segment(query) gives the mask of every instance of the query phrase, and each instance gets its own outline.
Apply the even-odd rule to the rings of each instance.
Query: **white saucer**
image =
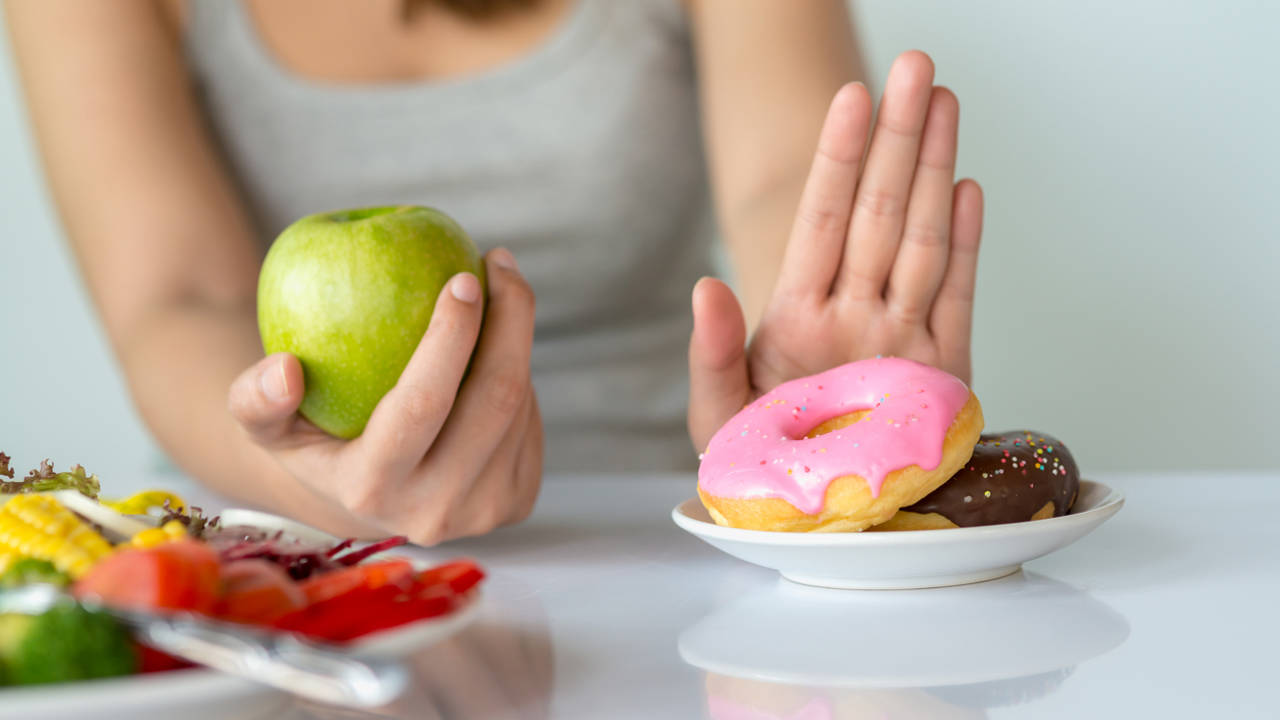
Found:
[[[953,686],[1006,681],[1041,675],[1080,664],[1122,645],[1129,633],[1129,624],[1122,615],[1077,587],[1034,573],[1016,573],[997,581],[928,591],[835,591],[777,581],[733,598],[681,633],[677,647],[683,659],[693,666],[720,675],[787,685],[834,688],[900,688]]]
[[[1073,543],[1116,513],[1124,504],[1122,493],[1100,483],[1082,480],[1074,509],[1069,515],[1049,519],[999,525],[938,530],[848,533],[789,533],[738,529],[715,525],[697,497],[683,502],[671,511],[675,524],[722,551],[756,565],[778,570],[785,578],[802,584],[845,589],[904,589],[948,586],[984,581],[1012,574],[1024,563]]]

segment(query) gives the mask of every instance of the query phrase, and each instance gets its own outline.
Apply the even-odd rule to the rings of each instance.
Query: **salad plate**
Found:
[[[232,717],[246,719],[265,717],[277,712],[293,700],[288,693],[243,679],[201,668],[179,670],[61,684],[0,689],[0,718],[7,720],[60,720],[68,718],[105,720],[126,717],[141,720],[156,718],[195,720]]]
[[[293,701],[293,696],[283,691],[209,669],[198,667],[114,678],[50,685],[0,689],[0,720],[63,720],[67,718],[115,720],[121,717],[194,720],[232,717],[245,720],[273,715]],[[480,597],[475,597],[463,608],[443,617],[429,619],[366,636],[348,647],[354,654],[384,657],[404,657],[454,635],[473,620],[481,605]]]
[[[197,720],[204,718],[242,718],[271,717],[294,700],[288,692],[207,668],[191,667],[187,668],[84,681],[16,687],[0,687],[0,720],[36,720],[59,718],[155,718]],[[450,612],[365,634],[341,647],[355,657],[397,660],[405,658],[464,629],[475,617],[483,602],[480,590],[474,587],[465,593]],[[233,508],[219,514],[222,528],[244,527],[323,548],[336,546],[341,539],[297,521],[256,510]],[[415,570],[423,571],[434,565],[392,548],[361,559],[361,563],[399,556],[409,560]]]
[[[1101,483],[1082,479],[1075,506],[1067,516],[998,525],[931,530],[847,533],[790,533],[739,529],[716,525],[696,496],[672,509],[672,518],[678,526],[718,549],[747,562],[779,571],[788,580],[807,585],[848,589],[907,589],[958,585],[994,579],[1015,573],[1021,564],[1067,546],[1087,534],[1120,510],[1124,503],[1123,494]]]

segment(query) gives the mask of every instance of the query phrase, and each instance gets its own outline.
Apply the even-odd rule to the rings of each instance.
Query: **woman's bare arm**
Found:
[[[479,332],[482,309],[475,277],[461,277],[441,297],[419,354],[370,422],[382,429],[345,444],[312,429],[294,413],[303,393],[301,368],[292,356],[262,357],[254,306],[262,248],[205,127],[183,61],[177,33],[154,1],[84,3],[76,0],[16,0],[7,5],[9,28],[49,184],[85,279],[144,421],[182,469],[230,496],[251,500],[342,534],[402,533],[421,543],[481,532],[528,515],[541,476],[541,425],[528,375],[528,348],[532,340],[533,296],[508,254],[489,257],[489,310],[484,333]],[[459,387],[461,369],[478,342],[477,362],[468,382]],[[261,379],[272,375],[285,381],[273,396]],[[415,423],[436,430],[411,434]]]
[[[842,85],[864,76],[844,0],[807,0],[799,3],[770,0],[688,0],[694,30],[706,141],[717,212],[737,277],[737,283],[749,329],[755,327],[772,292],[821,126],[832,97]]]
[[[276,507],[301,501],[307,494],[247,439],[226,411],[227,389],[238,373],[261,357],[255,314],[256,279],[262,253],[242,205],[211,144],[197,108],[176,33],[154,2],[88,3],[63,0],[16,0],[6,4],[9,30],[47,180],[81,270],[138,409],[155,437],[180,466],[224,493]]]

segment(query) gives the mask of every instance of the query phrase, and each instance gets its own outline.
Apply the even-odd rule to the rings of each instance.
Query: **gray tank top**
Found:
[[[432,205],[456,217],[482,249],[509,246],[534,288],[538,302],[532,372],[547,432],[548,471],[686,469],[697,460],[685,432],[690,289],[699,276],[710,273],[710,245],[714,232],[700,135],[693,63],[684,13],[675,0],[581,0],[551,38],[528,55],[494,70],[437,82],[356,86],[328,85],[297,76],[275,62],[239,1],[193,0],[185,47],[212,129],[266,243],[301,215],[348,207],[403,203]]]

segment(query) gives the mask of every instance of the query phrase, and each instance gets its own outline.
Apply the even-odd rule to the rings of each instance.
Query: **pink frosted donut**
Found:
[[[700,461],[698,492],[715,522],[734,527],[790,531],[856,531],[889,519],[901,507],[916,502],[942,484],[969,459],[983,426],[981,406],[964,382],[943,371],[910,360],[880,357],[846,364],[819,374],[783,383],[746,406],[714,435]]]

